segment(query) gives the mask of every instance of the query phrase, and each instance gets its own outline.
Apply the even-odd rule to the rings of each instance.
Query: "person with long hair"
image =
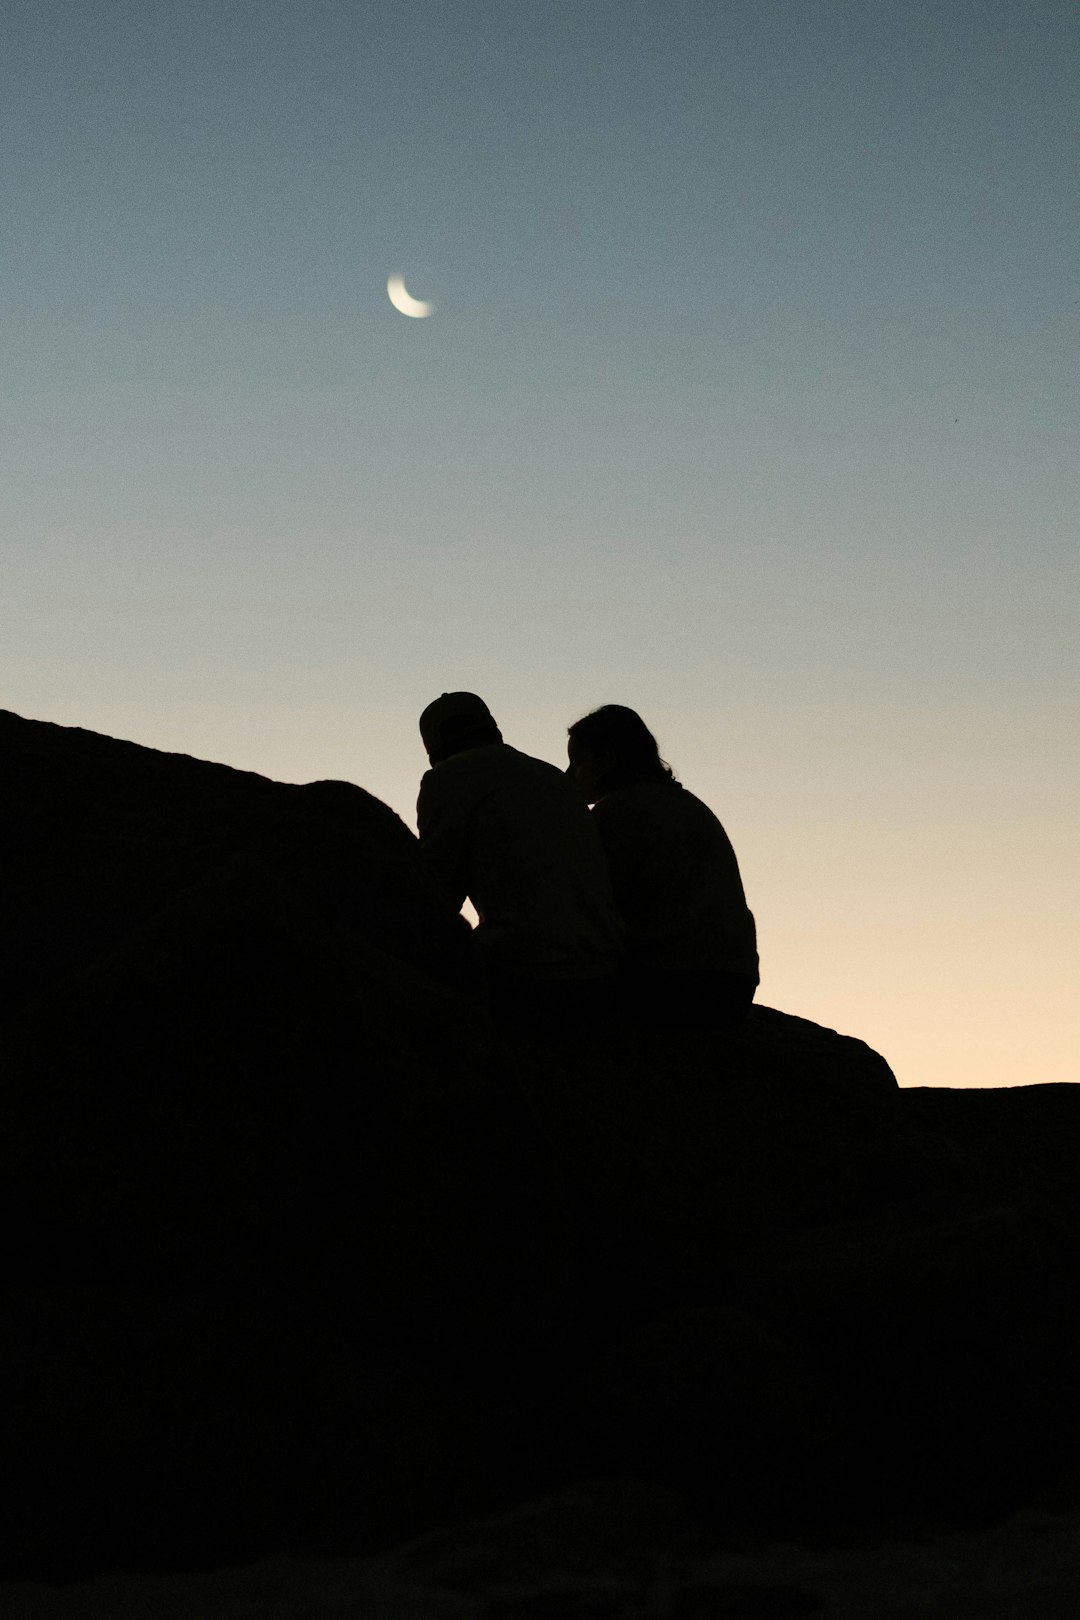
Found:
[[[615,901],[626,927],[623,977],[625,1006],[632,1015],[653,1023],[684,1022],[719,1029],[733,1029],[746,1019],[760,978],[755,920],[747,905],[736,856],[723,826],[711,810],[678,782],[641,717],[629,707],[608,703],[568,727],[568,772],[590,805],[607,857]]]

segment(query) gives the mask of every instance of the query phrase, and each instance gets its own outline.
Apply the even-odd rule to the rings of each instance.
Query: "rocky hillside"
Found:
[[[278,1552],[356,1554],[604,1475],[672,1493],[708,1534],[865,1535],[883,1526],[980,1524],[1025,1507],[1064,1508],[1078,1496],[1080,1315],[1080,1088],[1052,1085],[970,1092],[898,1088],[884,1060],[859,1041],[763,1007],[741,1037],[721,1043],[680,1030],[526,1039],[493,1024],[477,994],[470,930],[425,888],[413,836],[385,805],[345,782],[298,786],[0,713],[4,871],[0,991],[0,1128],[7,1307],[0,1385],[9,1493],[18,1505],[3,1526],[6,1571],[58,1578],[110,1568],[191,1568]]]

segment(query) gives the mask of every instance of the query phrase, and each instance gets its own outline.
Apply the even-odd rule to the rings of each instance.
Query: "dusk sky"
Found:
[[[761,1001],[867,1039],[907,1085],[994,1085],[1077,1079],[1080,552],[1080,9],[1074,0],[583,0],[376,4],[258,0],[6,0],[0,32],[0,707],[293,780],[355,780],[414,823],[421,708],[444,689],[478,690],[514,745],[563,765],[567,724],[608,700],[638,708],[682,781],[720,814],[738,854],[762,949]],[[406,319],[386,297],[394,272],[435,314]]]

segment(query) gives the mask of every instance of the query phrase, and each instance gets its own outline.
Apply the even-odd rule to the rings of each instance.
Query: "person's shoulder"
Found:
[[[566,773],[553,764],[549,762],[528,754],[509,745],[503,744],[510,767],[523,773],[554,780],[566,781]]]
[[[673,812],[687,825],[695,826],[703,830],[708,829],[726,837],[720,819],[709,805],[680,784],[675,784],[677,797],[673,801]]]
[[[675,781],[649,781],[631,784],[613,789],[596,802],[595,810],[606,817],[619,818],[670,810],[675,807],[683,790]]]
[[[717,819],[711,807],[680,783],[673,783],[669,785],[676,791],[673,800],[684,813]]]
[[[504,744],[491,744],[457,753],[429,768],[420,780],[419,799],[424,802],[454,802],[481,792],[500,776],[504,763],[500,756],[507,752]]]
[[[506,752],[509,757],[501,781],[537,806],[543,806],[544,814],[556,817],[559,824],[578,823],[586,827],[591,827],[589,810],[581,791],[564,770],[553,764],[507,746]],[[588,836],[596,838],[594,831]]]
[[[613,826],[620,825],[664,829],[720,827],[719,821],[710,807],[675,780],[638,783],[614,790],[597,802],[594,811],[602,823]]]
[[[449,782],[487,773],[498,768],[507,753],[511,752],[504,743],[490,743],[478,747],[470,748],[454,754],[429,769],[424,779],[439,782]]]

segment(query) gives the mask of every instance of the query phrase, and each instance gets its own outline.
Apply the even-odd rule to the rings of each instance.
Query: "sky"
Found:
[[[292,780],[357,781],[414,824],[421,708],[444,689],[481,692],[513,745],[562,765],[567,724],[605,701],[637,708],[685,785],[712,805],[732,837],[760,937],[763,1002],[863,1038],[886,1056],[902,1085],[985,1086],[1080,1080],[1077,1051],[1080,555],[1079,7],[1068,0],[421,0],[400,9],[359,0],[6,0],[0,25],[0,707]],[[428,320],[406,319],[386,298],[391,273],[437,308]]]

